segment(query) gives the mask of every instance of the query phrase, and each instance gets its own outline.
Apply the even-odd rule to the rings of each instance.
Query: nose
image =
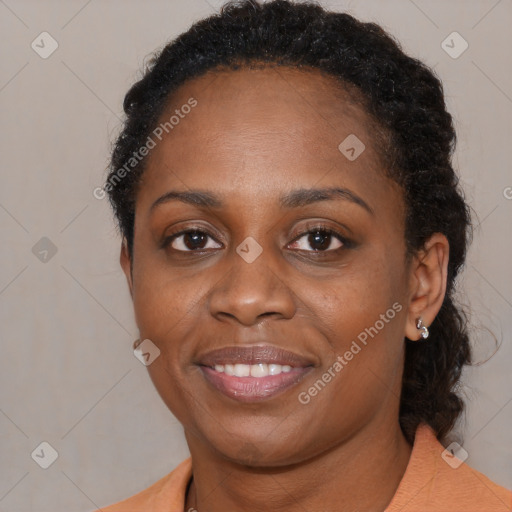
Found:
[[[293,293],[286,283],[286,278],[275,259],[271,258],[270,249],[266,249],[253,261],[247,260],[234,250],[226,263],[230,267],[225,276],[218,282],[210,294],[209,301],[210,313],[219,320],[224,321],[229,320],[248,326],[252,326],[270,317],[290,319],[295,313],[296,307]]]

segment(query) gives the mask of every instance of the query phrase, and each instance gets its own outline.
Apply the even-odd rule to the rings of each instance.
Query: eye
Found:
[[[213,241],[213,237],[207,232],[195,229],[191,229],[179,232],[166,237],[161,247],[166,247],[170,245],[174,250],[184,252],[198,252],[203,250],[220,248],[222,246],[208,245],[208,239]]]
[[[313,226],[293,240],[289,247],[298,250],[318,253],[335,251],[343,247],[350,248],[351,244],[349,240],[335,230],[326,226]],[[211,234],[203,230],[197,229],[190,229],[171,234],[165,238],[162,244],[162,248],[169,246],[175,251],[184,252],[198,252],[221,248],[222,244],[217,243]]]
[[[348,240],[342,235],[336,231],[326,226],[317,226],[312,228],[308,228],[308,231],[296,238],[290,247],[294,249],[302,250],[310,252],[324,252],[334,251],[344,246],[349,246]],[[312,247],[312,251],[308,247]]]

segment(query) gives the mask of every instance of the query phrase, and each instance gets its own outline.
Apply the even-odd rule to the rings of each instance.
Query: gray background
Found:
[[[2,155],[0,274],[1,341],[0,380],[0,511],[23,512],[87,511],[125,498],[154,483],[188,455],[181,427],[158,397],[144,367],[132,354],[132,341],[138,337],[127,287],[118,263],[119,241],[106,200],[94,199],[92,189],[102,184],[111,141],[119,131],[123,95],[138,75],[145,56],[221,5],[217,0],[138,1],[28,1],[0,0]],[[512,76],[510,64],[512,0],[447,1],[403,0],[339,1],[320,3],[381,24],[398,38],[406,51],[434,67],[444,83],[448,107],[455,118],[459,141],[454,163],[459,171],[478,226],[461,285],[461,296],[472,309],[473,336],[477,360],[489,362],[470,368],[464,375],[468,412],[457,437],[469,454],[468,463],[502,485],[512,488],[512,388],[510,379],[512,296],[511,252],[512,188],[511,160]],[[58,453],[58,459],[45,471],[30,456],[43,440],[50,443]],[[43,30],[49,32],[59,45],[53,54],[44,60],[30,46]],[[470,47],[455,60],[440,45],[452,31],[460,32]],[[44,256],[45,243],[32,249],[43,236],[51,240],[58,252]],[[494,358],[495,343],[492,332],[502,346]]]

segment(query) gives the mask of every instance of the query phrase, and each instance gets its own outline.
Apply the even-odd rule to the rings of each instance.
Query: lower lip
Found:
[[[290,372],[262,377],[240,377],[228,375],[225,373],[218,372],[211,368],[204,366],[200,366],[203,373],[210,384],[223,394],[238,401],[245,402],[254,402],[264,400],[270,398],[295,385],[302,380],[305,375],[313,368],[311,367],[292,368]]]

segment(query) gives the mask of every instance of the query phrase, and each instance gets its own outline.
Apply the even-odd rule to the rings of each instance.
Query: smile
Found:
[[[200,358],[199,366],[206,380],[215,390],[232,399],[242,402],[253,402],[269,399],[297,384],[313,369],[313,362],[292,352],[285,351],[269,345],[263,346],[235,346],[213,351]]]
[[[284,365],[263,363],[253,364],[254,365],[244,364],[237,364],[215,365],[214,369],[217,372],[232,376],[241,377],[252,377],[259,378],[266,377],[270,375],[277,375],[290,372],[292,368],[290,365]]]

